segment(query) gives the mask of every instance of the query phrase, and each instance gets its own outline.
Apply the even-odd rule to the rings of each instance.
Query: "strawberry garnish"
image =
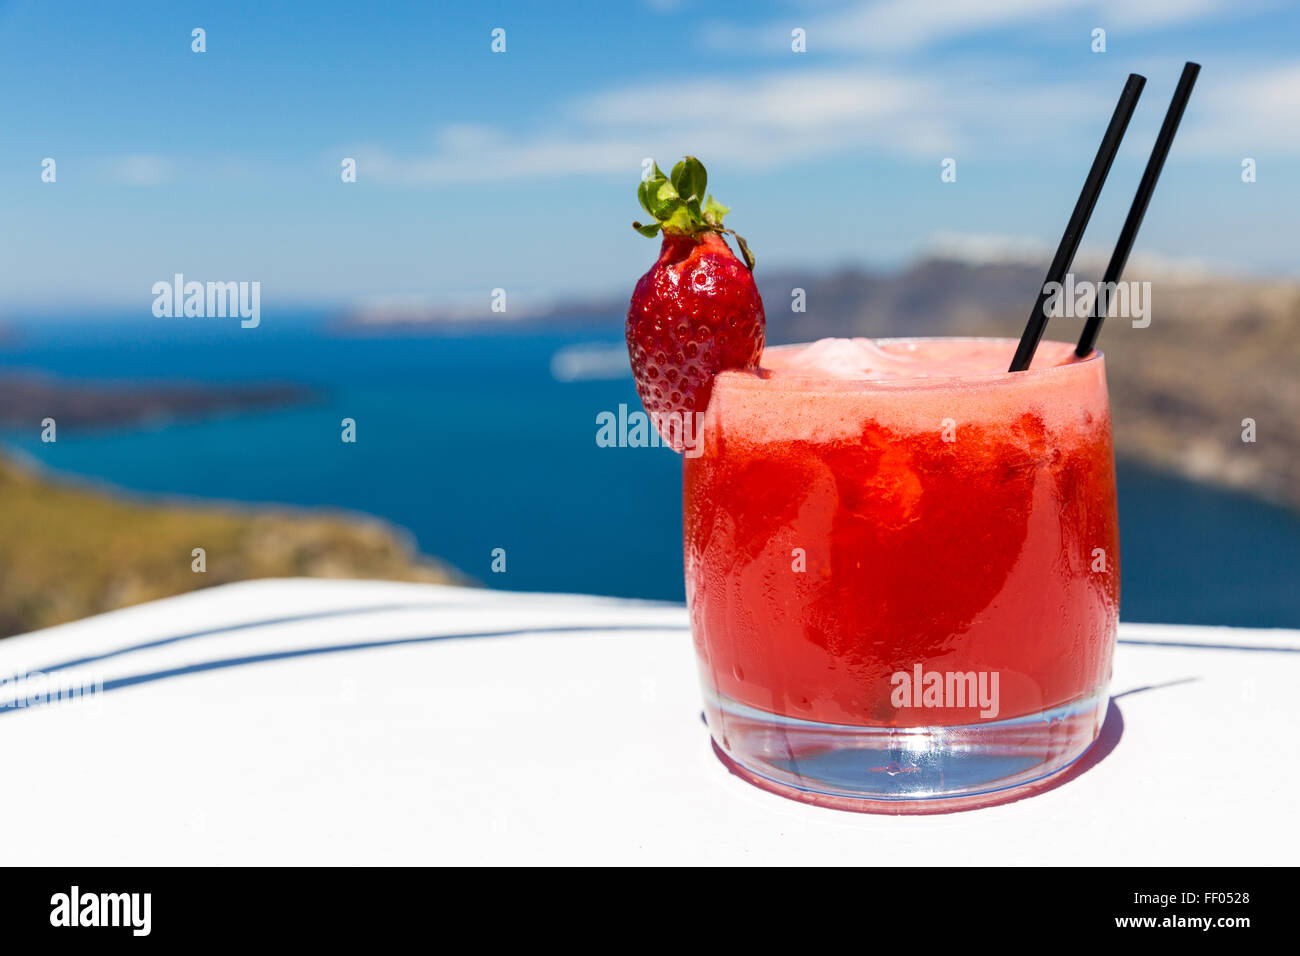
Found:
[[[698,440],[697,416],[707,409],[714,375],[724,369],[756,368],[764,346],[765,320],[762,302],[752,277],[753,259],[746,242],[722,224],[728,209],[706,194],[707,176],[703,165],[693,157],[685,157],[667,177],[655,164],[652,176],[639,184],[638,200],[654,221],[633,226],[646,237],[664,234],[659,259],[639,281],[631,298],[625,332],[639,396],[663,438],[679,453]],[[723,234],[734,235],[745,261],[740,262],[727,244]]]

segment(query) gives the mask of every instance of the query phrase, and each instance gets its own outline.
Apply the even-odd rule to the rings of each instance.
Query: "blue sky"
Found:
[[[630,229],[641,159],[650,155],[666,166],[687,151],[707,162],[712,187],[764,266],[899,265],[936,245],[987,249],[1057,240],[1127,72],[1144,72],[1150,80],[1084,244],[1105,252],[1117,233],[1184,59],[1203,63],[1201,78],[1139,241],[1139,251],[1234,270],[1297,274],[1294,214],[1300,209],[1300,15],[1283,3],[1212,0],[1074,0],[722,2],[232,3],[0,2],[0,224],[0,311],[93,306],[149,312],[152,284],[179,271],[196,280],[260,280],[267,304],[338,304],[389,295],[472,305],[502,286],[524,307],[562,296],[627,290],[653,258],[656,246]],[[342,157],[358,159],[358,182],[340,182]],[[957,183],[939,181],[944,157],[957,159]],[[1257,160],[1258,182],[1241,183],[1242,158]],[[193,27],[207,30],[207,53],[190,51]],[[1107,30],[1107,52],[1090,51],[1093,28]],[[57,162],[57,183],[40,182],[44,157]],[[805,30],[807,53],[790,51],[793,28]],[[495,27],[506,29],[506,53],[489,49]]]

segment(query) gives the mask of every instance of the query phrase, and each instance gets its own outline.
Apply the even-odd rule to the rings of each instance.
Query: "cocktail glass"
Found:
[[[760,372],[726,371],[716,377],[697,456],[684,458],[684,544],[687,593],[710,730],[718,757],[745,780],[789,798],[844,809],[897,813],[944,811],[1001,801],[1045,782],[1081,755],[1097,736],[1104,718],[1118,615],[1119,557],[1113,454],[1103,355],[1075,360],[1067,343],[1043,342],[1029,371],[1005,373],[1015,341],[988,339],[839,340],[767,349]]]

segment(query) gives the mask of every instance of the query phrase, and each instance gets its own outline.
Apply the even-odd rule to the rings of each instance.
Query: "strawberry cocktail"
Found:
[[[1104,714],[1118,608],[1118,545],[1112,449],[1102,357],[1072,361],[1070,344],[1043,343],[1029,372],[1004,372],[1012,341],[947,339],[872,341],[856,339],[768,349],[757,371],[725,371],[717,375],[702,429],[702,453],[684,459],[686,585],[710,728],[721,756],[752,781],[816,802],[935,801],[891,809],[940,809],[1038,779],[1065,765],[1092,743]]]
[[[735,774],[783,796],[846,809],[911,813],[997,802],[1058,772],[1088,748],[1102,726],[1117,622],[1119,569],[1113,455],[1102,355],[1075,358],[1072,346],[1044,341],[1027,371],[1006,372],[1016,342],[990,339],[836,339],[764,350],[765,321],[748,246],[736,237],[744,263],[726,245],[725,208],[706,195],[704,167],[689,157],[666,176],[656,166],[637,193],[652,221],[637,230],[664,238],[658,260],[637,285],[628,311],[627,341],[640,397],[664,436],[684,457],[684,552],[687,597],[714,749]]]

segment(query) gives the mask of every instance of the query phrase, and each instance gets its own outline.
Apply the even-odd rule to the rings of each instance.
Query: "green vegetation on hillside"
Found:
[[[419,555],[398,530],[379,521],[358,516],[309,511],[134,500],[41,476],[0,458],[0,636],[11,635],[199,588],[253,578],[294,576],[384,579],[441,583],[465,583],[454,569]],[[195,548],[205,549],[206,572],[192,570]]]

